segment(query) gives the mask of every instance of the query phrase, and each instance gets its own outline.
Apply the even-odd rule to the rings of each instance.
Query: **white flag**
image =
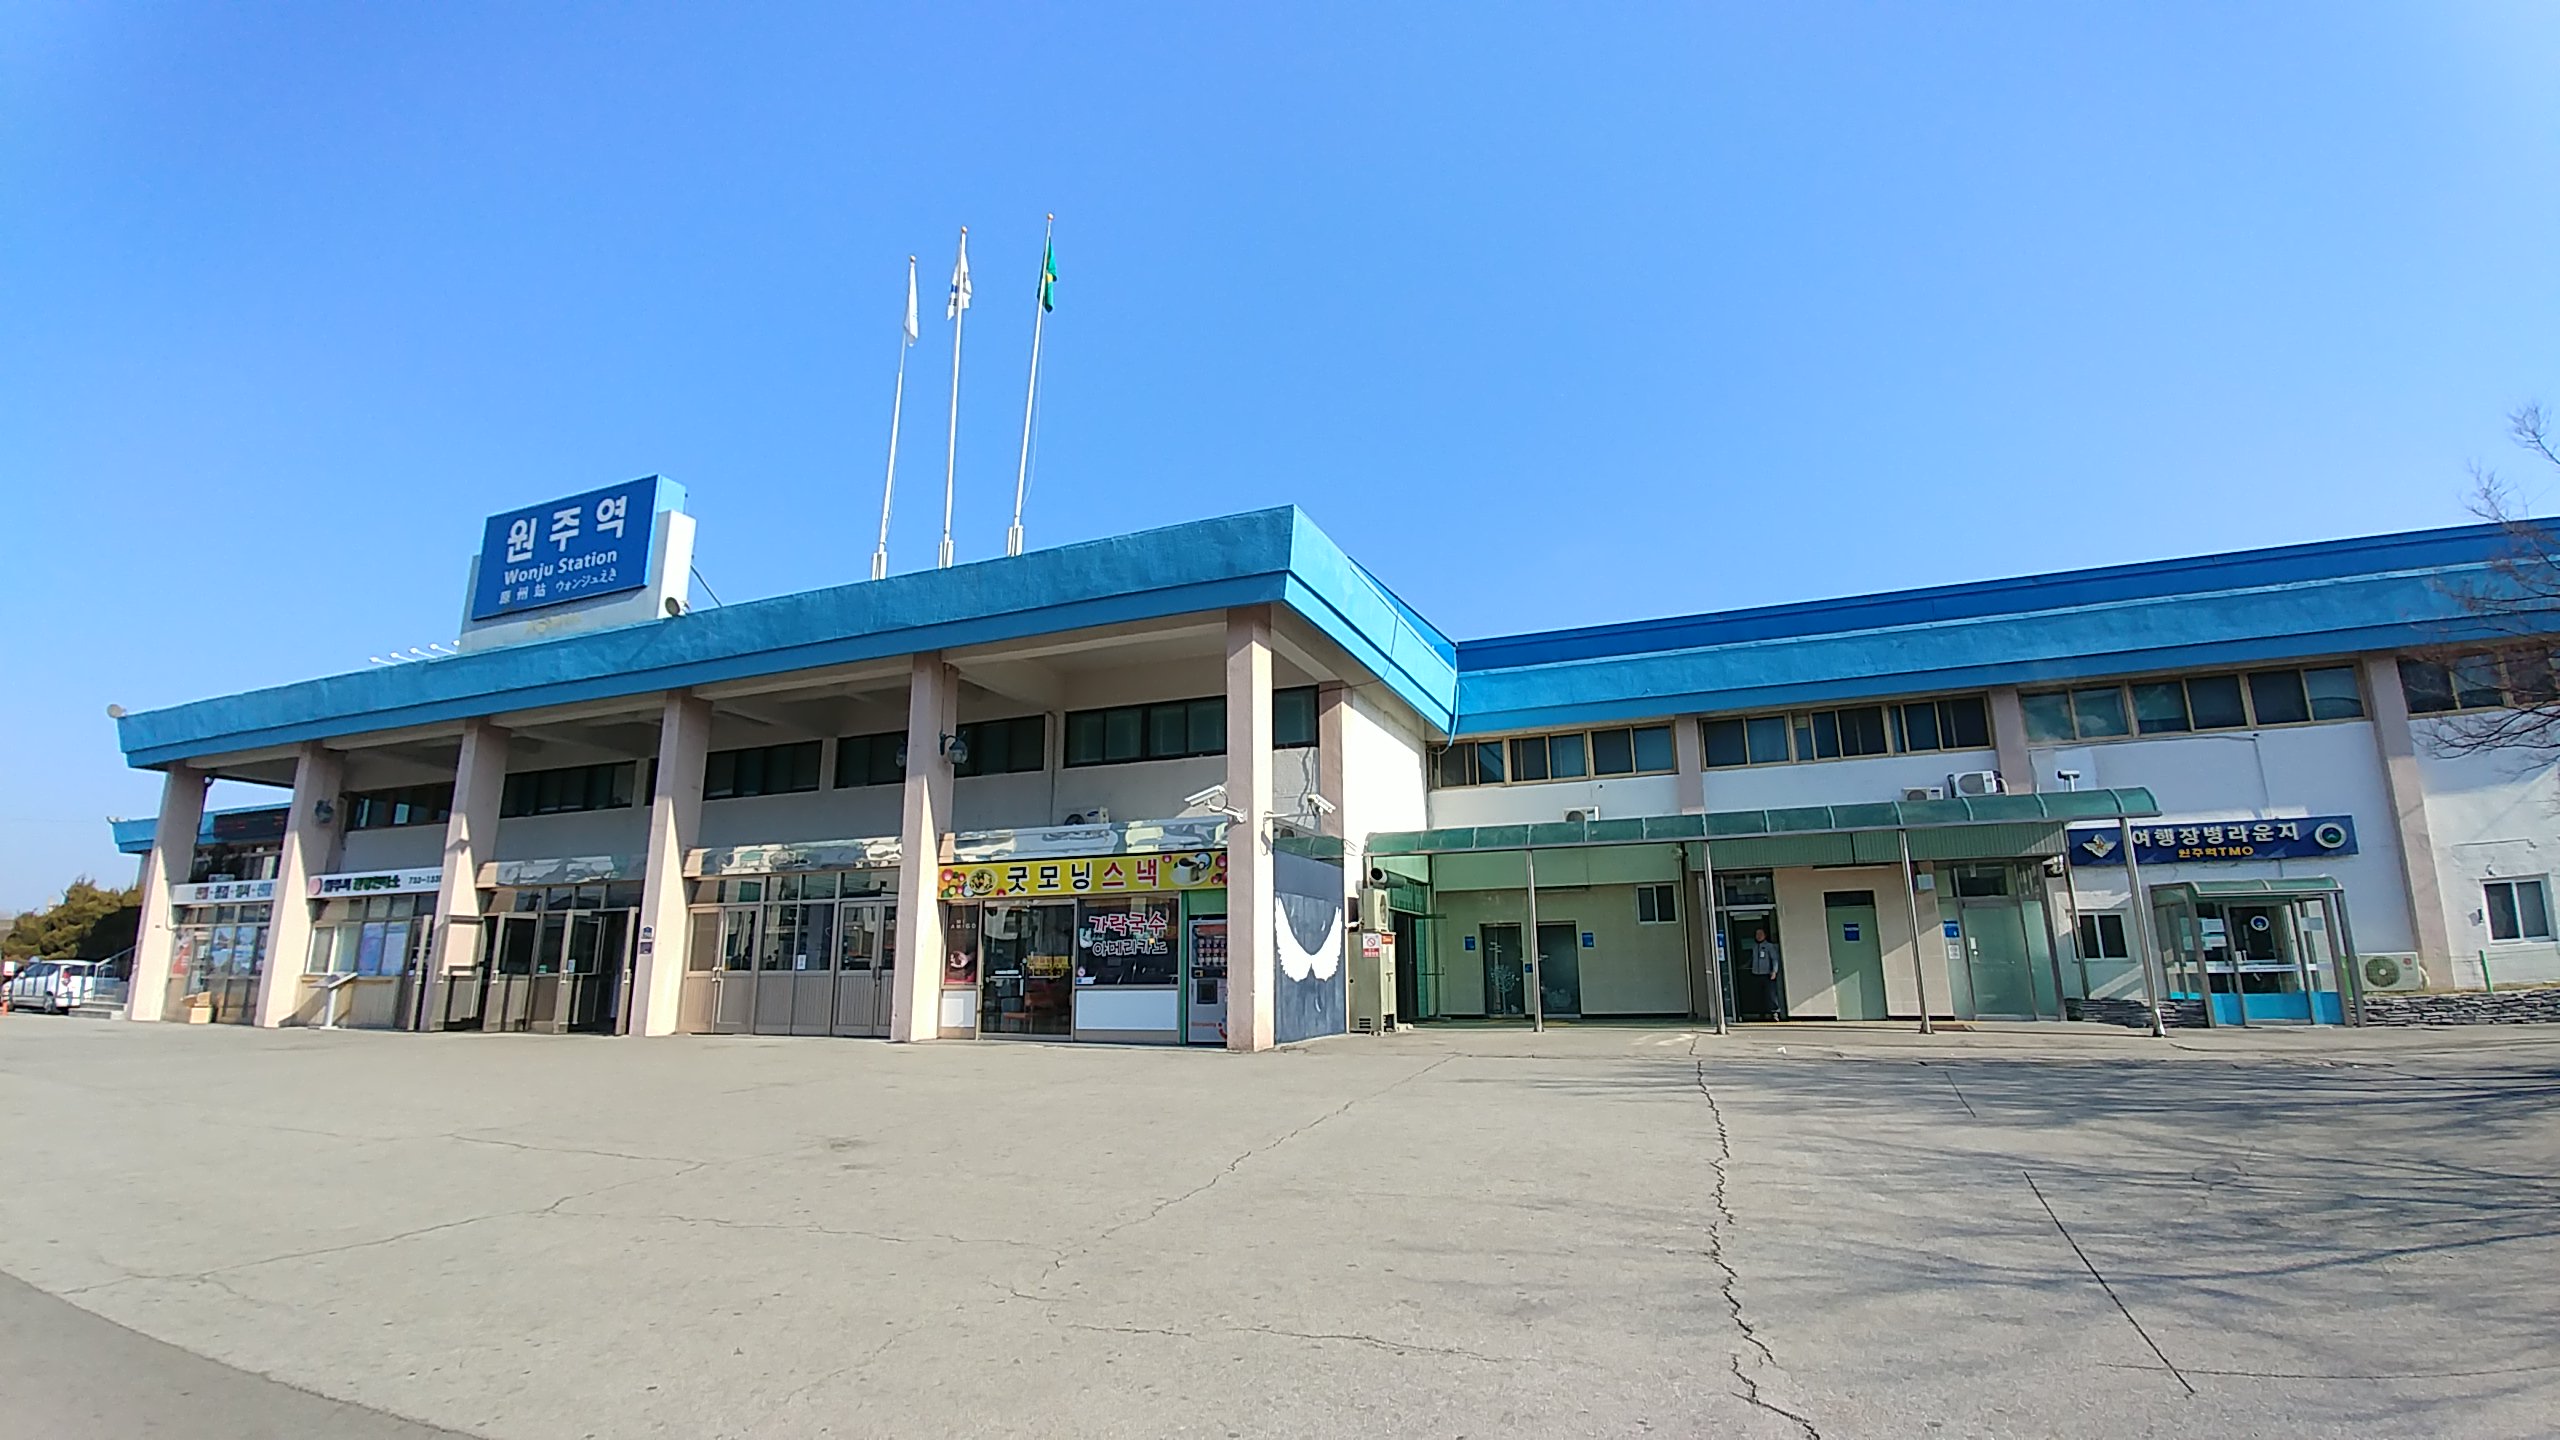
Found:
[[[966,233],[964,227],[960,236],[957,262],[953,273],[946,317],[956,319],[971,304],[972,290],[966,253]]]
[[[915,258],[911,256],[909,280],[903,328],[906,343],[912,344],[919,338],[918,296]]]

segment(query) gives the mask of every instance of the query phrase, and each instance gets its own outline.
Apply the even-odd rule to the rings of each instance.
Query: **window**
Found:
[[[1710,719],[1700,722],[1705,762],[1709,769],[1990,746],[1987,706],[1981,695],[1773,715]]]
[[[954,765],[955,778],[1012,773],[1039,772],[1046,768],[1045,737],[1045,716],[1036,714],[1016,718],[965,723],[956,728],[956,736],[965,744],[966,762]]]
[[[2552,939],[2544,880],[2538,879],[2488,882],[2485,887],[2486,910],[2492,939],[2502,941]]]
[[[633,785],[637,766],[628,761],[509,774],[502,790],[501,817],[514,817],[623,808],[633,804]]]
[[[348,827],[353,830],[393,828],[446,822],[450,815],[454,787],[450,783],[402,787],[353,794],[347,797]]]
[[[1314,748],[1319,742],[1317,691],[1315,686],[1274,689],[1272,698],[1273,748]]]
[[[900,783],[904,778],[905,737],[903,732],[883,732],[866,735],[844,737],[838,741],[833,783],[838,788]]]
[[[1901,750],[1908,753],[1991,747],[1986,703],[1980,695],[1930,701],[1908,702],[1894,707]]]
[[[2022,694],[2020,698],[2027,739],[2032,744],[2053,744],[2138,735],[2149,736],[2363,718],[2364,711],[2354,669],[2345,665],[2168,678]]]
[[[2080,915],[2078,923],[2079,949],[2081,959],[2130,959],[2130,952],[2126,941],[2125,916],[2114,911]]]
[[[813,791],[819,788],[822,743],[814,740],[715,752],[706,757],[703,799],[742,798]]]
[[[2554,658],[2549,652],[2521,647],[2500,652],[2457,656],[2448,661],[2405,658],[2398,663],[2409,711],[2419,714],[2549,703],[2555,696]]]
[[[1671,883],[1640,884],[1636,887],[1637,919],[1640,924],[1669,924],[1678,922],[1676,898],[1677,886]]]
[[[1487,741],[1456,741],[1437,755],[1432,772],[1434,786],[1443,788],[1672,772],[1676,763],[1670,726],[1658,725],[1556,733]]]
[[[1221,696],[1068,713],[1066,720],[1066,765],[1070,767],[1223,754],[1225,750],[1225,699]]]

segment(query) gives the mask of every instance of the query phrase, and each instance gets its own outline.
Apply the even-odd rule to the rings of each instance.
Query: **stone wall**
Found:
[[[2441,1025],[2535,1023],[2560,1023],[2560,985],[2525,989],[2431,994],[2368,995],[2365,1004],[2366,1023],[2376,1025]]]
[[[2069,1020],[2121,1025],[2129,1028],[2149,1030],[2149,1010],[2142,1000],[2126,997],[2106,999],[2066,999],[2066,1016]],[[2160,1008],[2164,1028],[2203,1028],[2205,1021],[2202,1000],[2165,1001]]]

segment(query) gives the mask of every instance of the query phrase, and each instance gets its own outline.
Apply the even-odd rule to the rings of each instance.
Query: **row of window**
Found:
[[[2361,719],[2366,713],[2353,666],[2276,669],[2025,693],[2020,696],[2027,740],[2038,744]]]
[[[1992,744],[1985,699],[1977,695],[1928,700],[1742,717],[1717,717],[1700,722],[1704,759],[1710,769],[1892,754],[1987,748]]]
[[[1226,702],[1223,695],[1069,712],[1066,717],[1064,765],[1071,767],[1223,755],[1226,751]],[[1275,690],[1272,695],[1273,748],[1309,748],[1317,744],[1316,689],[1310,686]]]
[[[366,830],[445,822],[450,816],[454,788],[451,782],[410,786],[361,793],[347,797],[347,822],[349,829]]]
[[[2444,661],[2405,658],[2399,661],[2399,672],[2408,708],[2414,715],[2546,704],[2560,697],[2560,680],[2555,680],[2553,656],[2545,651],[2517,650],[2502,654],[2467,655]]]
[[[1433,767],[1433,785],[1444,788],[1673,772],[1677,764],[1669,725],[1561,732],[1499,740],[1457,742],[1439,753]]]

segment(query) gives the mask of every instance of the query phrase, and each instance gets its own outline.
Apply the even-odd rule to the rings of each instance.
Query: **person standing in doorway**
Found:
[[[1751,972],[1761,993],[1761,1010],[1768,1018],[1784,1019],[1784,1012],[1781,973],[1782,964],[1778,946],[1769,937],[1765,928],[1755,929],[1749,963]]]

